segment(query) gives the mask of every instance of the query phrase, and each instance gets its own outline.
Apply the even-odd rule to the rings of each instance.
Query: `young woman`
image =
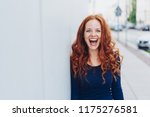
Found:
[[[124,99],[122,90],[121,85],[120,69],[120,65],[122,60],[119,54],[119,50],[115,48],[115,44],[112,40],[111,34],[110,30],[103,17],[99,15],[91,15],[87,17],[86,17],[81,24],[78,30],[76,39],[72,46],[72,51],[70,59],[71,59],[71,99],[74,100],[122,100]]]

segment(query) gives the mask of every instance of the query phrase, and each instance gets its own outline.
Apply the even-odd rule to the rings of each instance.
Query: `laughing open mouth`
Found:
[[[93,46],[97,44],[98,39],[90,39],[89,41],[92,46],[93,44]]]

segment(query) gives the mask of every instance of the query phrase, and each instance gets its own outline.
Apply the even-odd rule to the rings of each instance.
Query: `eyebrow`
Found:
[[[94,28],[96,29],[100,29],[101,31],[101,28]],[[88,27],[89,28],[84,28],[87,29],[92,29]]]

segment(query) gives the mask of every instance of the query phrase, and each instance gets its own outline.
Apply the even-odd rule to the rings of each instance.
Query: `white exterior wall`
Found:
[[[0,0],[0,62],[0,99],[70,99],[70,84],[69,61],[69,56],[71,43],[71,39],[74,38],[75,34],[80,23],[85,15],[87,15],[88,9],[88,1],[84,0],[85,1],[75,0],[77,1],[63,0],[4,0]]]

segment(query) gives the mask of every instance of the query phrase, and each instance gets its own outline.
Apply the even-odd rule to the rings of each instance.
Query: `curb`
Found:
[[[125,44],[125,43],[119,40],[116,42],[118,42],[127,49],[140,59],[147,65],[150,67],[150,54],[149,53],[142,51],[144,50],[139,50],[136,46],[130,43]]]

